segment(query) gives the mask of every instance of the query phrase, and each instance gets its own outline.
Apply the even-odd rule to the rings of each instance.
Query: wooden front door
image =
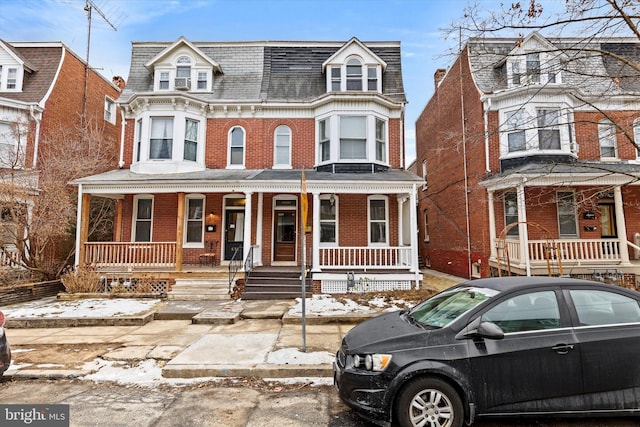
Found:
[[[617,233],[615,213],[615,204],[599,204],[599,208],[601,221],[601,238],[617,238]]]
[[[276,210],[274,217],[274,261],[295,261],[296,237],[296,210]]]

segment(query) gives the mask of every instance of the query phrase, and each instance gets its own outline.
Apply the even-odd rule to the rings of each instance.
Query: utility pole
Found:
[[[85,73],[84,90],[82,106],[82,115],[81,117],[82,127],[86,126],[86,118],[88,94],[88,88],[90,65],[89,66],[90,54],[91,26],[92,26],[92,10],[95,10],[114,31],[118,31],[114,24],[110,21],[102,10],[97,6],[93,0],[85,0],[85,4],[84,9],[87,13],[88,28],[85,67]]]

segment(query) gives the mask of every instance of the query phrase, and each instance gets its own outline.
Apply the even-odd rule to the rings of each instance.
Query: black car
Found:
[[[7,340],[4,328],[5,322],[5,318],[4,314],[0,310],[0,376],[9,368],[11,361],[11,352],[9,344]]]
[[[409,310],[388,313],[361,323],[345,334],[334,364],[334,382],[341,399],[362,416],[380,425],[458,427],[482,417],[496,416],[547,415],[640,415],[640,292],[599,282],[549,277],[511,277],[475,280],[457,285],[435,295]]]

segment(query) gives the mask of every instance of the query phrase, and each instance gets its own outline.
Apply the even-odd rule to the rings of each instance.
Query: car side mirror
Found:
[[[482,338],[498,340],[504,338],[504,331],[499,326],[492,322],[486,321],[482,321],[481,317],[479,317],[473,321],[465,328],[456,335],[456,339]]]

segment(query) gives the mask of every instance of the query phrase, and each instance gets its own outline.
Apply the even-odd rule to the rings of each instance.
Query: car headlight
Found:
[[[379,372],[384,371],[388,366],[392,358],[392,356],[388,354],[367,354],[365,355],[357,354],[352,356],[352,363],[354,368],[360,369],[364,369],[368,371],[372,371]]]

